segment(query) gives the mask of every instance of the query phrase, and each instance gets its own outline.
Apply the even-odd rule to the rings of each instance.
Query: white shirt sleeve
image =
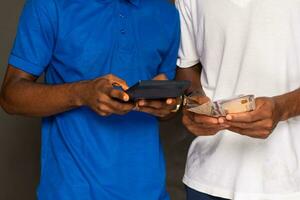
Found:
[[[198,55],[195,35],[192,18],[191,11],[187,4],[189,0],[176,0],[176,6],[179,11],[180,15],[181,31],[181,41],[177,62],[177,66],[181,67],[182,68],[186,68],[191,67],[198,63],[199,63],[199,55]]]

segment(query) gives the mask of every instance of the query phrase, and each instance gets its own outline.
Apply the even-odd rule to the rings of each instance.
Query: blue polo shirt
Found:
[[[21,15],[20,22],[14,46],[9,61],[11,65],[33,75],[38,76],[44,73],[46,84],[50,85],[68,83],[94,79],[111,73],[127,81],[130,86],[141,80],[148,80],[161,73],[167,74],[170,79],[174,77],[179,40],[179,22],[177,10],[166,0],[28,0]],[[158,122],[156,118],[148,114],[137,112],[131,112],[124,116],[113,115],[108,117],[101,117],[87,107],[82,107],[42,119],[42,137],[41,178],[38,193],[38,198],[44,200],[163,200],[169,199],[165,186],[165,170],[164,159],[160,143]]]

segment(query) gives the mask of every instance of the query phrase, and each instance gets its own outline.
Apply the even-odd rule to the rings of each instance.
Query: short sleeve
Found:
[[[175,23],[171,26],[168,27],[174,27],[169,30],[172,30],[172,36],[171,38],[169,47],[166,54],[163,57],[162,62],[159,68],[159,74],[160,74],[164,73],[168,78],[170,80],[174,79],[176,70],[176,62],[178,54],[179,45],[180,41],[180,26],[179,15],[177,11],[176,12],[176,13]]]
[[[55,45],[56,11],[54,3],[50,0],[28,0],[25,4],[23,11],[20,18],[17,33],[14,44],[8,63],[13,66],[21,70],[36,76],[40,76],[48,65],[52,57],[52,53]]]
[[[182,67],[180,68],[185,68],[193,66],[198,63],[199,63],[199,57],[197,52],[196,43],[195,33],[193,27],[191,11],[186,3],[186,0],[176,0],[176,6],[179,11],[180,15],[181,33],[181,41],[178,56],[177,62],[177,66]]]

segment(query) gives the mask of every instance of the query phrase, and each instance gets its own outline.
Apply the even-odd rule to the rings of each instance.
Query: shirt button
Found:
[[[120,31],[123,35],[124,33],[125,35],[126,31],[125,29],[121,29]]]

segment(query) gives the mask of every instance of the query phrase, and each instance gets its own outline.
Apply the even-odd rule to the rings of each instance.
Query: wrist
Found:
[[[275,105],[275,110],[278,114],[279,118],[280,121],[284,121],[288,119],[289,119],[289,110],[287,105],[286,107],[286,100],[283,95],[279,95],[281,96],[277,96],[273,97],[273,98]]]
[[[87,100],[88,94],[89,88],[88,90],[89,85],[89,81],[82,81],[73,84],[72,87],[71,92],[72,90],[72,95],[71,95],[74,102],[73,102],[76,107],[84,106],[87,105]]]
[[[199,88],[187,91],[186,94],[188,96],[206,96],[206,95],[203,89],[202,88],[202,87]]]

